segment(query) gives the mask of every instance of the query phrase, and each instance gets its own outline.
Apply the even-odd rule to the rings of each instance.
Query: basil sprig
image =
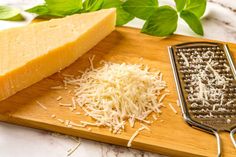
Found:
[[[173,34],[176,30],[179,18],[182,18],[195,33],[200,35],[204,35],[204,33],[202,25],[200,19],[203,15],[205,11],[206,7],[206,0],[174,0],[176,5],[176,9],[172,7],[168,6],[159,6],[158,8],[158,3],[154,0],[127,0],[123,5],[124,9],[131,14],[138,18],[146,20],[145,21],[145,23],[142,29],[142,32],[150,35],[159,36],[167,36]]]
[[[206,9],[207,0],[174,0],[175,4],[175,7],[169,6],[159,6],[158,0],[83,0],[45,0],[45,3],[26,10],[28,12],[37,14],[41,18],[49,18],[62,17],[78,13],[90,12],[99,10],[105,8],[116,8],[117,12],[117,18],[116,25],[121,26],[127,23],[136,17],[145,21],[144,25],[141,32],[151,35],[158,36],[167,36],[172,34],[176,31],[178,22],[181,17],[187,24],[196,34],[203,35],[204,33],[200,18],[202,17]],[[0,6],[0,20],[10,20],[20,16],[20,13],[18,9],[12,8],[5,6]]]

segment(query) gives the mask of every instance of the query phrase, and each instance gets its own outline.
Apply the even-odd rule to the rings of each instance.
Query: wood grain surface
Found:
[[[106,128],[91,127],[90,131],[86,128],[75,127],[69,128],[55,119],[51,118],[51,114],[55,114],[59,118],[66,120],[71,120],[78,123],[82,120],[94,121],[83,114],[77,116],[75,113],[82,110],[78,109],[72,113],[67,107],[60,107],[56,98],[61,95],[64,98],[59,102],[66,103],[71,103],[71,94],[68,93],[70,89],[64,90],[54,90],[50,88],[53,86],[62,85],[62,74],[68,74],[79,75],[78,70],[84,70],[89,67],[88,56],[96,55],[94,63],[97,68],[101,60],[111,61],[118,63],[126,62],[127,63],[139,63],[146,64],[161,71],[171,93],[165,100],[166,107],[162,109],[163,113],[159,116],[157,121],[150,125],[151,131],[142,131],[132,143],[133,148],[154,152],[171,156],[216,156],[217,150],[216,140],[214,136],[204,132],[192,128],[185,123],[181,115],[180,109],[176,104],[177,94],[168,53],[167,46],[178,44],[183,42],[198,41],[212,41],[206,39],[196,38],[178,35],[174,35],[166,38],[159,38],[139,33],[140,30],[126,27],[119,27],[91,50],[80,58],[73,64],[59,73],[57,73],[43,80],[5,100],[0,102],[0,120],[11,123],[67,134],[103,142],[126,146],[129,139],[136,129],[140,127],[139,123],[135,123],[135,128],[126,127],[126,131],[120,134],[113,134]],[[223,141],[223,156],[228,157],[236,157],[236,151],[230,141],[229,134],[225,132],[220,134]],[[235,61],[236,55],[236,44],[227,43]],[[172,103],[178,112],[176,115],[169,107],[168,103]],[[47,110],[42,109],[36,102],[37,100],[46,106]]]

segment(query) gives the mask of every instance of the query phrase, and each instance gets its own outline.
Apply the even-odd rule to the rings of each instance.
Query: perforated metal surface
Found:
[[[210,128],[218,131],[222,130],[229,131],[236,126],[236,75],[235,68],[233,64],[232,59],[228,51],[227,46],[222,44],[214,43],[198,42],[200,43],[189,43],[177,45],[170,47],[170,54],[172,59],[172,63],[175,68],[176,72],[176,80],[180,87],[179,90],[181,96],[182,94],[182,99],[181,103],[184,116],[188,119],[187,123],[188,122],[192,124],[194,123],[206,130]]]

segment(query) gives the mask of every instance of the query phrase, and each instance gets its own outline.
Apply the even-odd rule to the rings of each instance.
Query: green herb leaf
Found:
[[[45,0],[46,3],[43,5],[39,5],[32,8],[25,10],[28,12],[37,14],[41,17],[65,17],[63,16],[74,14],[79,12],[82,8],[82,0]]]
[[[122,7],[123,2],[119,0],[104,0],[104,2],[102,8],[116,8],[117,17],[116,21],[116,25],[119,26],[121,26],[127,23],[133,19],[134,17],[134,16],[125,11]]]
[[[76,13],[80,10],[82,9],[82,0],[45,0],[47,6],[50,12],[53,13],[64,16],[66,15],[70,15]]]
[[[191,12],[187,10],[183,10],[180,14],[180,17],[185,20],[185,21],[194,32],[200,35],[203,35],[204,33],[202,25],[199,19],[196,15]]]
[[[95,11],[101,9],[102,6],[104,2],[104,0],[85,0],[83,4],[83,9],[86,11]]]
[[[39,6],[35,6],[29,9],[25,10],[26,11],[30,13],[34,13],[40,15],[45,15],[49,13],[49,10],[46,5],[37,5]]]
[[[184,10],[188,10],[195,14],[199,19],[204,13],[206,8],[206,2],[207,4],[206,0],[187,0],[187,2],[186,9]]]
[[[178,11],[180,12],[181,11],[184,9],[186,2],[186,0],[175,0],[175,2],[177,10]]]
[[[141,19],[146,20],[158,7],[158,1],[156,0],[126,0],[128,1],[124,2],[123,6],[124,10],[125,10],[136,17],[140,18]]]
[[[23,16],[20,14],[20,10],[12,7],[6,6],[0,6],[0,20],[6,20],[15,21],[19,21],[24,20]]]
[[[177,13],[174,9],[169,6],[161,6],[148,18],[144,25],[142,29],[142,32],[150,35],[161,36],[166,36],[174,33],[177,27],[177,23],[178,17]]]
[[[55,17],[62,17],[66,16],[62,14],[54,11],[49,10],[49,9],[46,4],[44,5],[39,5],[29,9],[25,10],[26,11],[32,13],[34,13],[38,15],[38,17],[42,18],[46,18],[49,19]]]

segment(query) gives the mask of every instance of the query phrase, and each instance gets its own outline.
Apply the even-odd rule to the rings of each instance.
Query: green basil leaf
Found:
[[[46,5],[37,5],[39,6],[35,6],[24,11],[26,11],[32,13],[34,13],[40,15],[45,15],[49,13],[49,10]]]
[[[204,33],[202,25],[199,19],[196,15],[191,12],[187,10],[183,10],[180,14],[180,16],[183,20],[184,18],[184,20],[194,32],[200,35],[203,35]]]
[[[39,5],[29,9],[25,10],[26,11],[30,13],[34,13],[38,15],[38,17],[43,18],[49,19],[55,17],[62,17],[66,16],[62,14],[54,11],[49,10],[49,9],[46,4],[44,5]]]
[[[50,12],[54,14],[63,16],[68,15],[70,15],[76,13],[80,10],[82,9],[82,0],[45,0],[47,8],[48,8]]]
[[[177,27],[178,15],[176,11],[172,8],[169,6],[161,6],[148,18],[143,27],[141,31],[144,33],[151,35],[160,36],[165,36],[173,34],[175,31]]]
[[[104,0],[85,0],[83,4],[83,7],[85,11],[95,11],[101,9],[102,6],[104,2]]]
[[[158,7],[158,1],[156,0],[126,0],[128,1],[124,2],[123,6],[124,10],[125,10],[136,17],[141,19],[146,20]]]
[[[121,26],[127,23],[133,19],[134,17],[134,16],[125,11],[122,6],[123,2],[119,0],[104,0],[104,2],[102,8],[116,8],[116,15],[117,13],[116,24],[117,26]]]
[[[195,14],[199,19],[204,13],[206,9],[206,4],[207,4],[206,0],[187,0],[186,9],[184,10],[188,10]]]
[[[184,9],[186,2],[186,0],[175,0],[175,2],[177,10],[178,11],[180,12],[181,11]]]
[[[12,7],[6,6],[0,6],[0,20],[6,20],[15,21],[19,21],[24,20],[23,16],[20,14],[20,10]]]

